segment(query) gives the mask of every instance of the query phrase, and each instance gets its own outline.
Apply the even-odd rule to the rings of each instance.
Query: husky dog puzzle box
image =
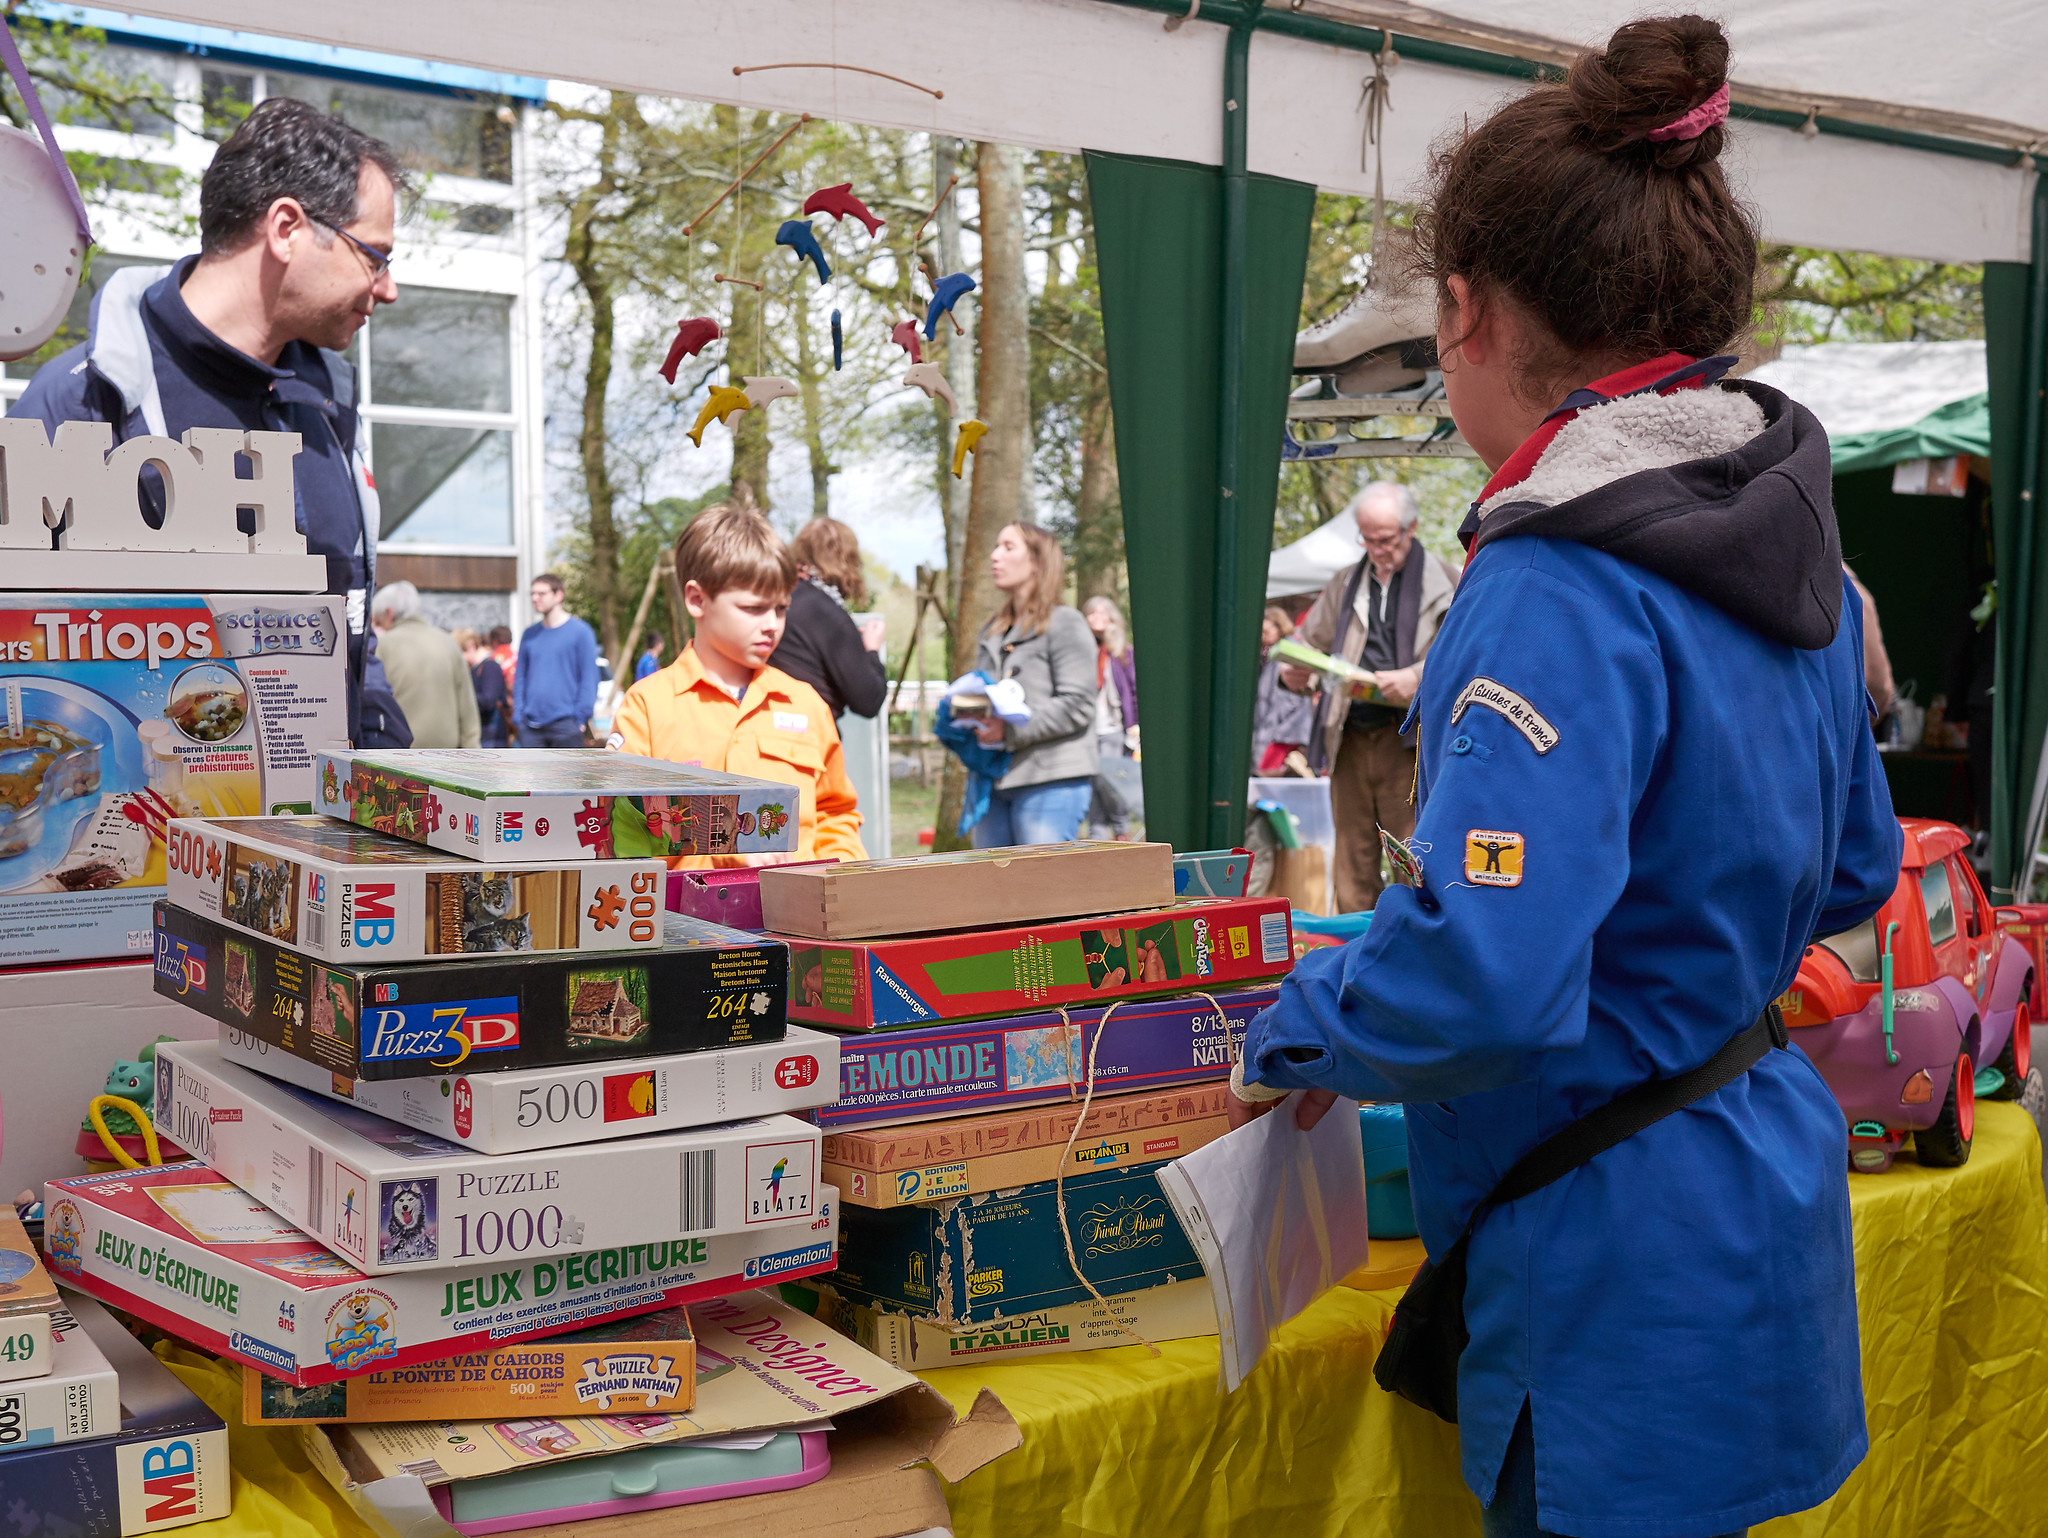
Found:
[[[338,597],[163,594],[0,593],[0,964],[80,960],[143,953],[149,945],[150,906],[166,885],[165,823],[184,815],[235,816],[308,809],[314,793],[313,751],[346,739],[344,600]]]
[[[826,1272],[834,1265],[838,1212],[837,1192],[820,1187],[814,1216],[728,1235],[681,1236],[654,1213],[644,1242],[539,1258],[520,1255],[508,1244],[487,1259],[383,1277],[369,1277],[197,1161],[54,1181],[45,1186],[44,1249],[51,1268],[69,1285],[216,1353],[299,1387],[481,1352],[593,1323],[723,1296],[734,1291]]]
[[[651,949],[661,943],[665,862],[654,860],[487,867],[326,816],[175,820],[169,825],[167,898],[176,905],[320,959],[335,962],[402,962],[479,953]]]
[[[155,991],[343,1078],[381,1080],[439,1075],[458,1067],[468,1071],[585,1064],[774,1041],[786,1032],[785,945],[670,913],[662,916],[664,945],[656,950],[597,956],[555,953],[455,958],[429,964],[330,964],[165,902],[156,909]]]
[[[318,754],[315,811],[473,859],[494,862],[790,853],[796,848],[798,789],[789,785],[601,749],[476,749],[363,751],[336,749]]]
[[[1277,976],[1291,970],[1290,905],[1284,898],[1195,900],[1147,911],[1047,922],[1011,928],[843,942],[791,941],[789,1018],[841,1029],[870,1030],[1189,992]]]

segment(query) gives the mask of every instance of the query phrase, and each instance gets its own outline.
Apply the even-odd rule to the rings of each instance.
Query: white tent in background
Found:
[[[1355,519],[1346,510],[1308,534],[1271,554],[1265,595],[1268,600],[1317,592],[1338,572],[1358,562],[1365,555]]]

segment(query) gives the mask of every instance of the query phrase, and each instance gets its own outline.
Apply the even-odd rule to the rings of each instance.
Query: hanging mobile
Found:
[[[831,269],[810,223],[804,219],[791,219],[783,222],[775,237],[775,245],[791,247],[800,261],[808,260],[814,263],[821,287],[830,279]]]
[[[924,339],[928,342],[935,339],[938,316],[944,315],[952,322],[956,335],[965,335],[965,329],[951,313],[958,300],[976,288],[975,279],[964,273],[957,273],[936,280],[923,331]]]
[[[871,240],[886,222],[872,214],[860,198],[852,194],[850,181],[815,191],[803,202],[802,212],[807,215],[820,212],[828,213],[837,221],[843,221],[847,217],[854,217],[864,224]]]
[[[890,333],[891,341],[905,350],[910,355],[913,365],[923,360],[917,320],[906,319],[896,323]]]
[[[753,403],[746,390],[727,385],[711,386],[709,396],[688,435],[693,443],[701,447],[702,434],[706,426],[714,419],[724,424],[733,413],[750,409]]]
[[[960,422],[952,462],[952,475],[957,479],[962,477],[966,457],[971,453],[978,455],[978,442],[987,431],[987,424],[977,419]]]
[[[956,408],[956,399],[943,371],[935,363],[921,362],[912,365],[905,374],[901,384],[923,390],[927,397],[943,399],[948,415],[952,415]]]
[[[665,360],[659,371],[664,379],[673,386],[678,367],[684,358],[695,356],[707,345],[723,335],[717,321],[707,317],[681,319],[677,324],[677,336],[672,340]]]

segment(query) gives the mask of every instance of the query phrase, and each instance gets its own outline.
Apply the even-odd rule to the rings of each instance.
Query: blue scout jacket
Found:
[[[1859,604],[1846,590],[1830,501],[1826,436],[1811,414],[1768,387],[1744,383],[1596,405],[1559,432],[1528,478],[1482,504],[1475,553],[1437,640],[1419,698],[1418,887],[1388,890],[1365,937],[1305,957],[1245,1041],[1246,1079],[1409,1104],[1410,1178],[1426,1247],[1441,1256],[1503,1173],[1538,1141],[1634,1084],[1701,1064],[1789,985],[1808,941],[1871,916],[1895,886],[1902,842],[1867,722]],[[1818,1504],[1865,1454],[1843,1114],[1803,1053],[1778,1049],[1741,1079],[1479,1223],[1471,1239],[1459,1397],[1463,1474],[1487,1503],[1524,1402],[1532,1415],[1540,1523],[1547,1530],[1590,1538],[1698,1538]]]

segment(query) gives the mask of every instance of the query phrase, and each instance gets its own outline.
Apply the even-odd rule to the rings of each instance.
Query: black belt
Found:
[[[1387,726],[1398,727],[1403,719],[1403,712],[1397,708],[1365,701],[1355,701],[1350,704],[1345,720],[1345,730],[1361,732],[1376,730]]]

